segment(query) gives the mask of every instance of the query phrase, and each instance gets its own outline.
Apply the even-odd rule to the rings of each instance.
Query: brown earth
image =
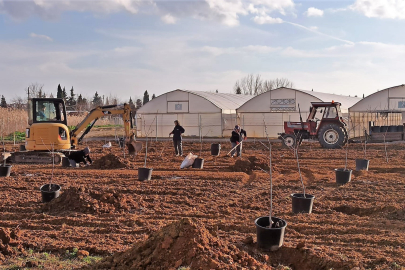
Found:
[[[222,144],[220,157],[210,157],[210,143],[204,143],[201,157],[205,159],[203,169],[179,169],[184,157],[175,157],[171,141],[163,142],[150,142],[146,165],[153,169],[152,181],[137,181],[137,168],[145,165],[144,149],[135,157],[124,157],[116,143],[108,152],[102,149],[103,142],[90,142],[94,165],[83,168],[65,168],[57,166],[52,175],[52,165],[13,165],[11,177],[0,179],[0,224],[5,236],[0,245],[9,245],[13,253],[1,252],[0,259],[5,266],[16,256],[23,257],[27,249],[56,254],[77,248],[85,254],[105,256],[105,260],[96,266],[100,269],[139,267],[133,269],[178,269],[181,265],[193,269],[258,269],[288,267],[295,269],[400,269],[405,267],[405,165],[405,144],[388,144],[389,160],[387,164],[383,144],[369,144],[367,156],[370,160],[369,172],[354,172],[351,183],[341,186],[336,185],[334,169],[344,167],[345,151],[321,149],[317,144],[304,143],[298,153],[306,192],[315,196],[313,214],[292,214],[290,194],[302,192],[296,160],[292,151],[280,148],[280,143],[274,143],[272,164],[273,172],[273,215],[287,221],[284,245],[277,251],[273,252],[257,249],[254,219],[270,214],[270,186],[269,175],[263,171],[269,168],[268,150],[255,141],[246,141],[242,158],[232,158],[223,156],[231,149],[228,143]],[[49,203],[42,203],[39,187],[50,182],[61,185],[61,197]],[[355,159],[364,157],[361,146],[354,144],[349,147],[348,168],[355,169]],[[109,154],[111,160],[117,160],[125,166],[116,169],[94,166]],[[183,154],[199,154],[200,144],[185,141]],[[11,237],[12,230],[17,228],[19,237]]]

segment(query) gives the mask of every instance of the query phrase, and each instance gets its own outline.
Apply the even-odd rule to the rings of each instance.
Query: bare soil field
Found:
[[[244,146],[242,158],[225,157],[231,144],[222,144],[221,154],[217,158],[210,155],[210,143],[204,143],[201,157],[205,159],[203,169],[179,169],[184,157],[175,157],[172,142],[148,142],[147,167],[153,168],[152,181],[138,181],[137,168],[144,166],[144,149],[135,157],[125,157],[116,142],[111,149],[102,149],[103,142],[88,142],[94,162],[93,166],[77,168],[55,167],[52,175],[52,165],[13,165],[11,177],[0,179],[0,269],[155,269],[405,269],[405,144],[389,144],[387,150],[389,160],[387,164],[383,144],[370,144],[367,148],[367,156],[370,161],[369,171],[353,172],[352,181],[342,186],[336,185],[334,169],[345,167],[345,150],[324,150],[314,143],[304,143],[299,150],[301,169],[307,193],[315,196],[313,214],[292,214],[290,193],[302,193],[296,160],[292,151],[281,148],[281,143],[273,143],[273,214],[287,222],[283,247],[274,252],[257,249],[255,219],[270,214],[270,176],[263,171],[269,168],[268,150],[260,143],[248,140]],[[40,186],[52,182],[62,186],[60,197],[48,203],[41,202]],[[348,168],[355,169],[355,158],[365,158],[360,143],[349,146]],[[184,154],[191,152],[200,156],[200,144],[196,142],[184,142]],[[5,145],[8,152],[18,148]]]

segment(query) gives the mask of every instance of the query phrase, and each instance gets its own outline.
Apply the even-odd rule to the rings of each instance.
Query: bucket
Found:
[[[204,160],[205,159],[197,158],[194,161],[193,165],[192,163],[192,168],[202,169],[203,168]]]
[[[59,185],[55,184],[51,184],[51,187],[50,189],[49,187],[50,185],[48,184],[41,186],[40,190],[42,195],[42,201],[45,202],[49,202],[54,199],[58,197],[59,197],[61,188]]]
[[[380,131],[380,126],[372,126],[371,129],[371,133],[379,133]]]
[[[355,160],[356,164],[356,171],[358,171],[363,170],[368,171],[369,164],[369,160],[363,159],[357,159]]]
[[[142,181],[147,180],[151,180],[152,172],[153,169],[149,168],[138,168],[138,180]]]
[[[388,132],[397,132],[398,130],[397,131],[397,126],[388,126]]]
[[[68,157],[62,157],[62,167],[71,167],[71,164]]]
[[[312,211],[314,197],[313,195],[305,194],[305,196],[304,198],[304,194],[296,193],[298,194],[291,194],[292,200],[292,212],[295,213],[306,213],[310,214]]]
[[[24,144],[21,144],[19,147],[19,151],[26,151],[26,148]]]
[[[283,244],[284,235],[285,231],[285,227],[287,226],[287,222],[281,219],[276,217],[272,217],[273,224],[278,222],[281,226],[278,228],[269,228],[270,223],[269,220],[269,216],[263,216],[265,217],[260,217],[255,220],[256,229],[257,235],[257,241],[258,247],[267,250],[274,251],[279,249]]]
[[[218,156],[220,153],[221,145],[219,144],[211,144],[211,155],[216,156]]]
[[[0,177],[9,177],[11,172],[11,167],[13,166],[9,165],[0,165]]]
[[[381,126],[380,128],[380,132],[383,133],[388,132],[388,128],[390,127],[386,126]]]
[[[351,181],[352,170],[340,168],[341,169],[335,169],[336,179],[336,183],[342,185],[347,183]]]

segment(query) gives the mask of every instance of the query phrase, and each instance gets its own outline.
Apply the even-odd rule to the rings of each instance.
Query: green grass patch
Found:
[[[24,141],[25,139],[25,132],[16,131],[15,133],[15,137],[16,141]],[[11,133],[3,138],[5,139],[3,140],[8,141],[14,141],[14,133]]]
[[[73,250],[66,250],[66,253],[62,254],[54,254],[50,252],[36,252],[29,248],[27,256],[15,258],[11,258],[3,262],[0,266],[0,270],[9,270],[38,269],[52,269],[56,270],[69,269],[79,269],[83,266],[93,264],[103,259],[103,257],[97,256],[88,256],[81,258],[77,257],[78,249],[74,248]]]

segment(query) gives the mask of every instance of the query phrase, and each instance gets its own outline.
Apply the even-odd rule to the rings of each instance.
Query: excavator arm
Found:
[[[126,140],[130,154],[132,150],[130,146],[132,142],[132,148],[133,146],[133,134],[131,134],[132,122],[132,116],[131,109],[128,103],[123,105],[116,105],[100,106],[95,108],[85,117],[81,123],[77,125],[75,129],[70,132],[71,144],[72,148],[77,148],[78,144],[91,129],[94,125],[98,119],[104,116],[117,115],[122,115],[124,123],[125,132]],[[78,138],[79,134],[83,131],[82,137]]]

